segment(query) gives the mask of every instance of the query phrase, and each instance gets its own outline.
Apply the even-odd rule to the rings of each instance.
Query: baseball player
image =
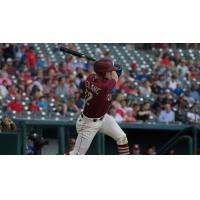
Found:
[[[99,60],[94,63],[94,68],[95,74],[90,74],[87,78],[85,84],[86,91],[85,92],[85,105],[83,111],[77,120],[76,127],[78,134],[75,144],[74,149],[70,153],[70,155],[85,155],[91,144],[91,143],[95,136],[98,131],[111,137],[116,141],[118,148],[118,153],[122,155],[129,155],[129,150],[128,141],[126,135],[120,127],[113,118],[109,115],[107,113],[112,100],[112,90],[115,86],[118,80],[118,74],[121,75],[121,69],[115,67],[110,59],[103,58]]]

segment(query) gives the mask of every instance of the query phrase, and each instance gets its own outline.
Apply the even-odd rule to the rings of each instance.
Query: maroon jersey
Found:
[[[88,117],[91,118],[99,118],[106,114],[108,110],[112,100],[112,96],[111,92],[114,87],[116,83],[117,82],[113,79],[110,80],[106,79],[100,80],[102,79],[96,79],[94,74],[90,74],[92,75],[89,75],[85,83],[85,89],[86,87],[85,96],[85,100],[86,100],[84,109],[83,114]]]

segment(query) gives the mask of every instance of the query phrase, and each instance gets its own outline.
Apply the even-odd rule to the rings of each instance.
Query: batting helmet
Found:
[[[111,59],[105,58],[101,59],[100,59],[94,63],[94,71],[97,73],[104,73],[114,71],[118,70],[117,69],[114,65]]]

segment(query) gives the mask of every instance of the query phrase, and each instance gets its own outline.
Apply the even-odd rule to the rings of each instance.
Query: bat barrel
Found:
[[[60,47],[60,51],[65,52],[63,53],[68,53],[75,56],[82,58],[86,58],[88,60],[92,61],[96,61],[96,59],[82,53],[63,47]]]

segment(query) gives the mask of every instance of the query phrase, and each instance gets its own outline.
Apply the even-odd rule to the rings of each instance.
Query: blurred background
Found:
[[[130,124],[141,123],[158,124],[156,123],[177,124],[200,124],[200,103],[200,44],[173,44],[169,43],[155,44],[131,44],[97,44],[75,43],[71,44],[45,43],[35,43],[23,44],[5,43],[0,45],[0,119],[4,116],[9,116],[15,119],[50,119],[61,120],[68,119],[72,121],[76,119],[84,105],[84,82],[89,73],[93,73],[93,66],[89,61],[66,54],[56,49],[61,45],[99,59],[105,57],[111,58],[116,63],[120,64],[123,68],[123,72],[116,87],[113,91],[113,101],[108,114],[113,116],[118,123],[125,123]],[[43,149],[43,154],[56,154],[56,143],[54,139],[46,141],[42,141],[46,144]],[[27,140],[27,155],[29,146],[30,155],[36,153],[31,150],[33,143],[33,134]],[[146,154],[155,154],[156,150],[155,144],[142,151]],[[131,148],[136,150],[140,149],[140,144],[132,143]],[[72,137],[69,142],[73,146],[76,137]],[[173,148],[170,154],[175,154]],[[35,133],[33,130],[31,134]]]

